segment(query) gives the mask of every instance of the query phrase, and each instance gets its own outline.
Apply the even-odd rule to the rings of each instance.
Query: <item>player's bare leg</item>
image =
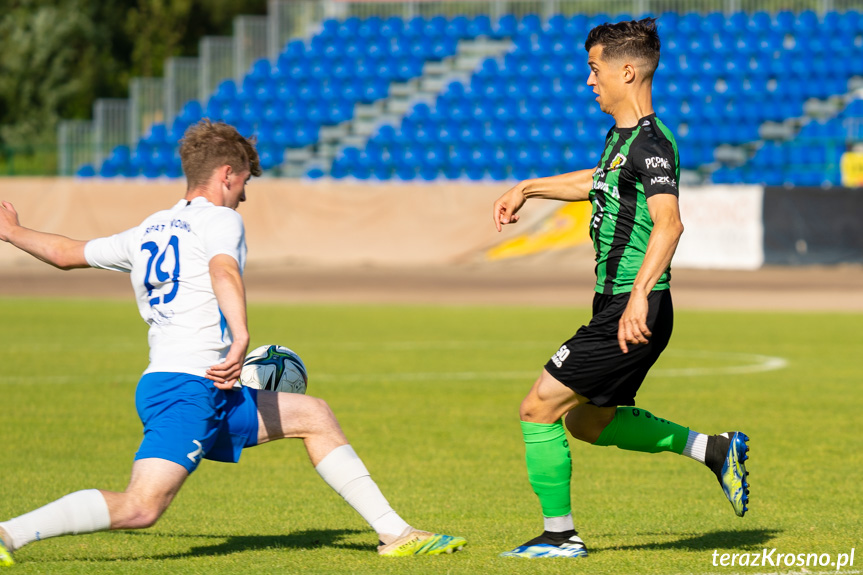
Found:
[[[134,463],[129,484],[123,493],[105,491],[101,492],[108,506],[111,519],[111,529],[138,529],[150,527],[158,520],[171,503],[189,474],[183,466],[173,462],[156,458],[140,459]]]
[[[322,478],[360,514],[377,533],[380,541],[379,554],[387,556],[430,555],[459,550],[466,542],[463,538],[415,530],[394,511],[347,440],[332,411],[324,400],[306,395],[262,391],[258,393],[259,444],[283,438],[302,438],[313,466]]]
[[[308,395],[262,391],[258,391],[258,419],[259,423],[258,444],[285,438],[302,438],[312,464],[316,467],[333,449],[349,444],[332,411],[325,400]]]
[[[93,489],[75,492],[33,511],[0,524],[0,538],[7,557],[6,564],[11,564],[10,553],[34,541],[58,536],[83,534],[110,529],[140,529],[153,525],[168,507],[188,475],[186,469],[176,463],[159,459],[144,459],[135,462],[128,488],[122,493],[97,490]]]
[[[583,403],[572,409],[565,417],[565,425],[574,438],[591,444],[596,441],[615,415],[616,407],[599,407],[591,404]]]
[[[521,403],[519,413],[521,421],[549,424],[559,422],[564,415],[579,405],[589,403],[588,399],[578,394],[550,375],[547,371],[543,370],[540,376],[534,383],[527,395]]]

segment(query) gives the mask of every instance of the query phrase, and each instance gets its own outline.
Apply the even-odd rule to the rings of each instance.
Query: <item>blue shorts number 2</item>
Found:
[[[150,373],[141,377],[136,390],[136,407],[144,428],[144,438],[134,459],[159,458],[174,462],[185,467],[190,474],[196,469],[202,458],[211,460],[237,463],[243,448],[257,445],[258,436],[257,391],[244,386],[225,391],[217,389],[212,381],[203,377],[180,373]]]

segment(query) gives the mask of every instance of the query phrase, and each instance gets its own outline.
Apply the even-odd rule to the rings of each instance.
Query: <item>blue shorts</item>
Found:
[[[144,428],[144,438],[134,459],[157,458],[168,460],[183,466],[191,473],[196,469],[202,458],[218,461],[237,463],[243,448],[257,445],[258,438],[257,391],[246,386],[225,391],[216,388],[212,381],[203,377],[181,373],[148,373],[141,378],[136,389],[136,407]]]

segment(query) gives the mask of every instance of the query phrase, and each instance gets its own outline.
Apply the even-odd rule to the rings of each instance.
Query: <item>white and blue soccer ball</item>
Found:
[[[240,384],[256,389],[304,394],[307,388],[308,377],[306,368],[301,358],[293,351],[286,347],[278,345],[265,345],[252,350],[247,356],[244,362],[240,377]]]

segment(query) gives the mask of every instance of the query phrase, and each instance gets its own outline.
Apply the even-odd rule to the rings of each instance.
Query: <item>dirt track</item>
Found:
[[[593,269],[583,256],[577,254],[541,261],[515,261],[418,268],[355,267],[351,268],[310,268],[283,264],[250,266],[246,272],[248,299],[253,302],[330,303],[382,303],[562,305],[588,306],[592,298]],[[672,284],[676,307],[680,309],[802,310],[829,310],[863,312],[863,266],[843,266],[824,268],[767,268],[756,271],[730,271],[674,270]],[[0,269],[0,296],[131,298],[127,275],[97,270],[57,271],[35,263],[24,267]]]

